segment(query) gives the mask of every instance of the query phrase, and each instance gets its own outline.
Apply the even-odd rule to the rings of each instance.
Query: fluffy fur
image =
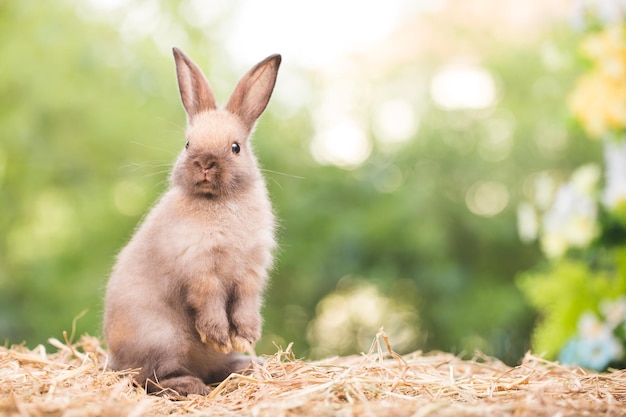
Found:
[[[176,160],[170,179],[170,187],[148,214],[128,244],[119,254],[108,283],[105,300],[104,331],[112,368],[117,370],[141,368],[135,380],[150,392],[176,391],[180,395],[209,393],[206,384],[220,381],[233,372],[240,372],[250,366],[250,357],[240,354],[255,344],[261,333],[260,308],[274,249],[274,219],[265,184],[250,146],[249,138],[257,119],[266,107],[274,87],[280,60],[280,55],[273,55],[256,65],[241,79],[224,109],[218,109],[209,84],[200,69],[182,51],[173,48],[181,99],[187,114],[186,146]]]

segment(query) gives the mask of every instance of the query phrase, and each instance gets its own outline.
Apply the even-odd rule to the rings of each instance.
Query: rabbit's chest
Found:
[[[177,254],[176,259],[179,268],[186,271],[191,275],[204,274],[227,275],[233,276],[243,274],[250,268],[266,268],[273,242],[272,229],[271,225],[260,216],[255,216],[251,219],[243,219],[235,213],[224,210],[207,217],[203,222],[189,222],[175,231],[176,236],[171,242],[177,242],[177,246],[173,252]]]

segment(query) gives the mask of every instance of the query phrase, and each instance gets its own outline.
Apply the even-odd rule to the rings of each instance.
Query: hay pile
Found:
[[[21,346],[0,349],[0,416],[156,416],[178,414],[217,416],[407,416],[580,416],[593,415],[626,416],[626,371],[622,370],[601,374],[561,366],[529,354],[523,360],[521,365],[512,368],[494,359],[480,356],[468,361],[445,353],[397,355],[392,351],[386,336],[382,331],[377,336],[369,353],[361,356],[331,358],[315,362],[295,360],[290,349],[280,350],[249,376],[232,375],[205,397],[171,399],[149,396],[131,384],[128,376],[106,370],[106,354],[97,338],[85,336],[76,344],[50,340],[57,353],[47,353],[42,345],[31,351]]]

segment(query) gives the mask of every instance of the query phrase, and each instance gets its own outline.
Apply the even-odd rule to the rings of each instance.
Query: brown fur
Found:
[[[274,219],[264,182],[250,147],[249,138],[257,119],[265,108],[273,90],[281,56],[271,56],[250,70],[237,85],[225,109],[218,109],[208,82],[198,67],[176,47],[174,53],[181,96],[188,117],[187,146],[178,157],[171,174],[170,187],[148,214],[126,247],[120,252],[108,283],[105,301],[104,330],[112,369],[142,368],[135,380],[150,392],[176,391],[180,395],[209,393],[206,384],[222,380],[232,372],[239,372],[250,366],[250,357],[239,354],[253,345],[261,335],[260,306],[274,247]]]

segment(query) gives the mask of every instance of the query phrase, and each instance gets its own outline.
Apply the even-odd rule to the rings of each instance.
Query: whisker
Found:
[[[166,152],[169,150],[161,147],[160,147],[136,141],[135,141],[128,142],[133,145],[137,145],[147,149],[149,149]]]
[[[284,189],[281,183],[274,178],[271,178],[272,181],[279,187],[281,191],[284,191]]]
[[[140,163],[136,162],[130,162],[121,166],[120,165],[120,169],[127,169],[131,168],[136,171],[143,168],[152,168],[167,167],[171,167],[171,162],[167,161],[150,161],[148,162],[144,162]]]
[[[298,175],[289,174],[277,171],[266,169],[261,169],[261,171],[272,173],[280,175],[291,178],[300,179],[305,179],[305,177],[297,176]]]
[[[130,172],[135,173],[140,173],[139,178],[144,179],[148,179],[160,176],[164,176],[164,179],[158,182],[157,185],[163,184],[165,182],[169,181],[169,175],[171,171],[171,166],[168,164],[153,165],[153,167],[159,166],[164,168],[156,170],[152,169],[148,171],[142,169],[147,167],[149,165],[145,165],[139,164],[132,163],[119,167],[120,170],[130,169]]]
[[[166,178],[156,183],[152,188],[152,189],[161,188],[166,188],[168,185],[169,180],[170,179]]]
[[[185,130],[185,126],[181,126],[176,122],[164,117],[155,117],[159,120],[167,122],[170,126],[170,127],[175,128],[177,129],[177,133],[184,132]]]
[[[148,178],[164,174],[169,174],[170,171],[168,170],[159,170],[161,171],[157,171],[149,173],[143,175],[144,178]]]

